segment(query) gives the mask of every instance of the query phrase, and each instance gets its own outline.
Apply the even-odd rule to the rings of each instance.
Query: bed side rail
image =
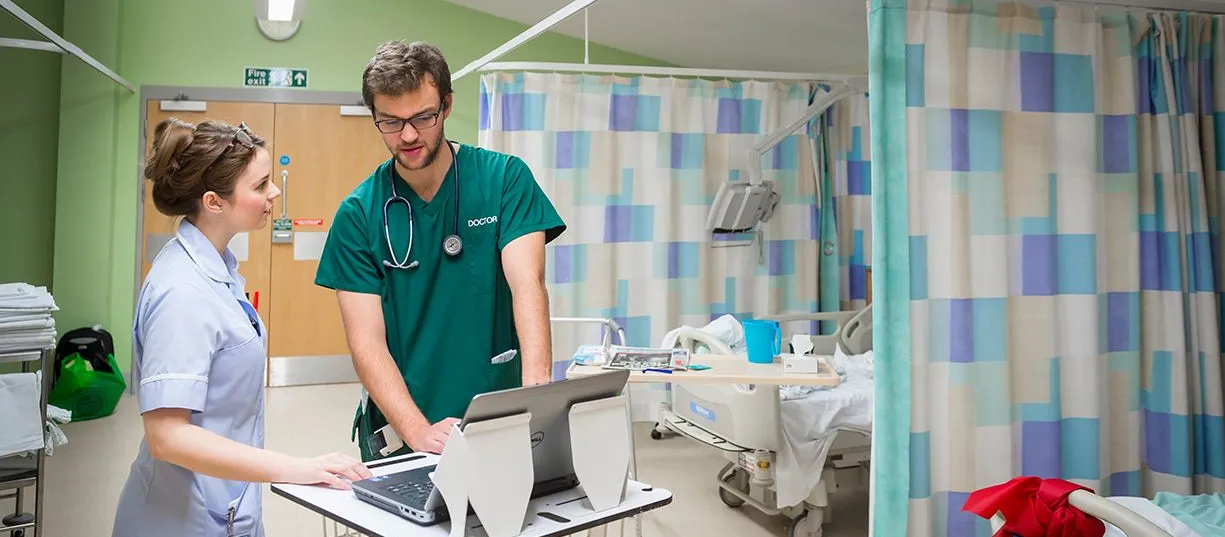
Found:
[[[1085,490],[1075,490],[1068,497],[1069,504],[1092,516],[1096,517],[1119,528],[1128,537],[1172,537],[1170,534],[1139,514],[1111,500]],[[990,520],[993,533],[998,532],[1005,522],[1005,518],[997,512]]]
[[[599,324],[604,326],[602,345],[607,348],[612,344],[611,339],[611,334],[616,334],[617,338],[616,345],[626,345],[626,337],[624,329],[612,318],[593,318],[571,317],[550,317],[551,324]]]
[[[871,304],[862,309],[850,311],[800,313],[775,314],[762,317],[763,319],[774,320],[781,323],[819,321],[836,323],[835,333],[828,335],[811,335],[816,352],[828,354],[833,352],[833,345],[840,345],[847,353],[856,355],[865,353],[872,348],[872,319]]]

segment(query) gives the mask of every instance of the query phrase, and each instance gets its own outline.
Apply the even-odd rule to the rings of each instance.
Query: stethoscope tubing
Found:
[[[412,269],[420,265],[416,260],[410,261],[415,231],[415,218],[411,203],[405,198],[399,195],[396,186],[396,177],[390,177],[392,195],[384,202],[383,215],[384,234],[391,259],[383,261],[384,266],[391,268]],[[408,210],[409,222],[409,242],[404,261],[399,261],[396,257],[390,236],[389,221],[389,208],[393,202],[402,202]],[[460,193],[460,169],[455,150],[450,141],[444,139],[452,157],[455,173],[453,194],[454,198],[453,233],[444,242],[443,248],[445,253],[451,256],[458,255],[462,249],[462,243],[459,239],[458,233]],[[454,248],[454,252],[447,248],[447,243],[453,240],[460,246]]]

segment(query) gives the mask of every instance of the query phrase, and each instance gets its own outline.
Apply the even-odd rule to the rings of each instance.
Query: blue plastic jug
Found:
[[[768,364],[773,363],[775,357],[781,353],[781,329],[778,321],[766,320],[747,320],[742,323],[744,327],[749,363]]]

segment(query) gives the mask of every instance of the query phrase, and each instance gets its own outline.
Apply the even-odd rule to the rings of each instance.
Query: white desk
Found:
[[[630,480],[624,501],[616,508],[600,512],[593,511],[586,501],[581,487],[530,500],[526,525],[520,536],[525,537],[550,537],[567,535],[596,527],[670,504],[672,499],[672,492]],[[317,486],[274,484],[271,488],[273,492],[325,517],[371,537],[448,537],[451,526],[451,522],[443,522],[430,526],[422,526],[358,499],[352,491],[343,491]],[[380,475],[436,464],[439,456],[431,454],[409,454],[370,463],[371,472]],[[486,533],[474,515],[470,515],[466,522],[469,526],[465,532],[465,537],[485,537]]]
[[[691,356],[690,365],[708,365],[711,369],[678,371],[670,373],[632,371],[629,377],[629,383],[704,383],[825,386],[834,386],[840,383],[840,378],[833,370],[826,357],[822,357],[819,373],[789,373],[784,371],[781,357],[777,357],[772,364],[758,364],[749,362],[744,355],[696,354]],[[598,366],[572,364],[567,369],[567,377],[572,378],[596,374],[609,371]]]

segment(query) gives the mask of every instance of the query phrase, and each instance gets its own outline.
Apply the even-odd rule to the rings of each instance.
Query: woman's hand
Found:
[[[342,490],[350,490],[349,482],[371,478],[372,474],[365,465],[349,456],[339,453],[333,453],[311,458],[293,458],[287,468],[284,476],[277,481],[289,483],[306,485],[325,484],[332,488]]]

